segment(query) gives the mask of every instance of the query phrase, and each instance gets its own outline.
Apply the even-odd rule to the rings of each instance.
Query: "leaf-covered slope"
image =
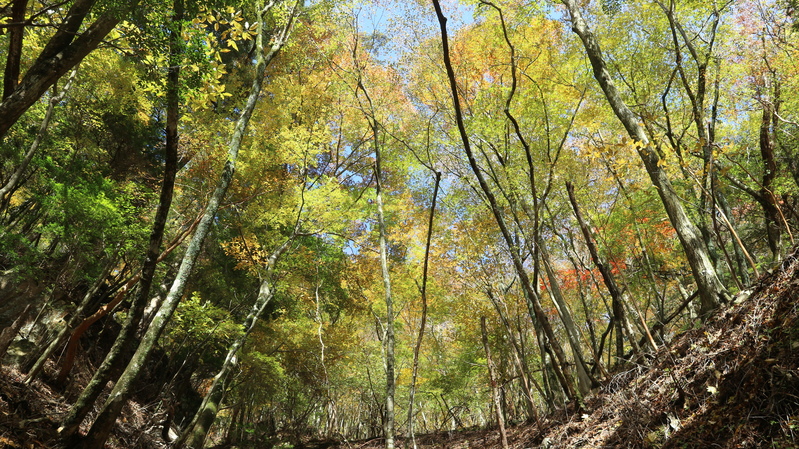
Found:
[[[660,349],[649,367],[640,367],[616,375],[603,389],[602,393],[589,400],[588,410],[548,429],[544,437],[558,447],[643,447],[686,448],[796,447],[799,437],[794,434],[799,418],[799,312],[799,254],[795,252],[777,268],[760,279],[753,289],[751,296],[724,310],[702,327],[682,334]],[[534,435],[532,443],[545,443],[541,435]]]
[[[584,410],[563,412],[532,424],[508,429],[512,448],[548,447],[553,448],[738,448],[753,447],[790,448],[799,446],[799,354],[799,255],[798,251],[787,257],[781,265],[761,278],[751,291],[751,295],[721,312],[702,327],[683,333],[661,348],[648,365],[640,365],[617,374],[588,400]],[[39,382],[33,387],[24,386],[17,371],[5,369],[0,384],[0,442],[13,447],[56,447],[55,428],[58,417],[66,407],[62,397]],[[123,447],[133,441],[139,447],[165,446],[151,420],[134,406],[126,411],[122,426],[116,434],[114,447]],[[418,436],[416,441],[421,448],[500,447],[496,430]],[[366,442],[346,442],[333,447],[381,448],[384,441],[376,439]]]
[[[748,298],[742,296],[702,327],[681,334],[662,347],[646,366],[640,365],[617,374],[594,395],[588,398],[585,410],[564,412],[543,419],[538,423],[509,429],[510,446],[514,448],[739,448],[752,447],[791,448],[799,445],[799,250],[790,255],[780,266],[764,276],[754,285]],[[421,436],[417,438],[420,447],[464,448],[469,447],[501,447],[495,431]],[[382,441],[373,440],[367,443],[343,444],[339,447],[382,447]]]

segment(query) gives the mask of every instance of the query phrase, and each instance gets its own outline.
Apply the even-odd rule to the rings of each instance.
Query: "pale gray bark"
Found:
[[[82,449],[98,449],[103,446],[124,404],[131,395],[133,386],[163,330],[170,319],[183,295],[187,281],[199,254],[202,244],[212,225],[221,202],[233,178],[236,162],[243,138],[261,92],[267,65],[284,45],[288,34],[288,28],[275,40],[268,53],[264,56],[263,45],[265,30],[260,16],[264,12],[259,10],[255,74],[250,93],[238,119],[231,137],[226,161],[217,186],[210,199],[205,212],[187,248],[176,277],[165,300],[156,314],[133,356],[112,390],[82,445]],[[271,2],[267,8],[274,6],[276,2]]]
[[[264,278],[261,283],[257,297],[250,311],[243,324],[244,331],[233,343],[230,347],[221,368],[214,377],[211,385],[196,413],[190,422],[183,430],[179,438],[174,442],[173,448],[184,448],[201,449],[219,410],[220,405],[225,392],[228,378],[236,364],[236,359],[238,352],[242,347],[274,295],[273,278],[272,274],[278,259],[289,247],[293,239],[293,235],[272,253],[267,260]]]
[[[507,307],[506,303],[495,296],[492,290],[488,288],[487,295],[492,302],[506,331],[506,334],[514,349],[513,354],[515,363],[522,381],[522,387],[525,397],[525,402],[528,414],[528,419],[538,421],[538,415],[533,396],[531,386],[535,381],[530,375],[527,365],[526,357],[524,352],[512,329],[506,313]],[[543,397],[545,393],[539,389]]]
[[[502,405],[500,388],[498,384],[496,372],[488,342],[485,317],[480,317],[482,343],[485,351],[490,384],[491,383],[492,397],[500,433],[501,442],[503,449],[509,449],[504,414]]]
[[[603,91],[608,102],[615,114],[637,146],[639,155],[643,162],[651,181],[656,188],[670,220],[678,236],[689,263],[700,294],[702,315],[706,316],[713,312],[722,303],[729,301],[729,293],[718,277],[707,247],[702,239],[700,232],[688,216],[677,193],[674,189],[665,171],[659,164],[660,159],[656,150],[650,142],[644,130],[639,124],[637,118],[621,97],[606,67],[599,43],[589,28],[574,0],[562,0],[563,4],[568,8],[572,23],[572,29],[581,39],[593,68],[594,76]]]
[[[575,324],[570,310],[560,288],[559,282],[552,267],[548,251],[543,242],[539,242],[539,246],[543,264],[549,280],[550,292],[554,304],[566,331],[568,341],[573,353],[577,372],[578,386],[580,393],[584,396],[588,394],[591,388],[599,386],[599,384],[590,374],[590,369],[587,365],[580,341],[581,334],[578,328]]]
[[[372,100],[363,83],[362,70],[355,56],[356,49],[353,49],[353,58],[357,68],[357,84],[355,92],[357,97],[359,91],[363,92],[366,102],[366,106],[360,103],[360,98],[358,98],[360,109],[368,121],[372,132],[372,137],[375,160],[374,168],[376,183],[376,192],[375,201],[377,208],[378,234],[381,271],[386,307],[386,321],[383,332],[384,338],[386,386],[385,412],[383,425],[386,449],[394,449],[395,415],[395,393],[396,389],[395,366],[395,345],[393,301],[388,260],[387,230],[385,224],[383,194],[382,150],[379,138],[379,125]]]

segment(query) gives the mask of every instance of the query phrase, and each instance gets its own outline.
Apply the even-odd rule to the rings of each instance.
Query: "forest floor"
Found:
[[[509,448],[763,448],[799,448],[799,252],[794,252],[778,267],[761,277],[752,287],[749,298],[740,298],[702,326],[677,336],[651,356],[646,364],[639,364],[617,373],[587,400],[584,409],[562,411],[531,424],[508,428]],[[497,429],[482,431],[468,431],[419,436],[416,441],[419,448],[501,448]],[[338,449],[375,449],[383,447],[384,440],[375,439],[370,441],[344,442],[330,447]],[[404,447],[401,439],[396,447]]]
[[[587,398],[584,408],[563,410],[530,424],[508,428],[509,447],[516,448],[794,448],[799,447],[799,255],[798,251],[787,257],[781,265],[763,276],[753,285],[750,296],[726,307],[703,326],[678,335],[643,362],[616,373],[597,391]],[[40,380],[26,387],[20,372],[3,366],[0,370],[0,447],[25,448],[57,448],[57,421],[66,410],[75,392],[59,393]],[[136,404],[128,405],[107,448],[164,448],[169,446],[160,436],[158,417]],[[464,431],[417,436],[418,448],[500,448],[498,430]],[[367,441],[308,443],[307,448],[374,449],[383,447],[385,441],[375,439]],[[401,438],[396,447],[405,447]]]

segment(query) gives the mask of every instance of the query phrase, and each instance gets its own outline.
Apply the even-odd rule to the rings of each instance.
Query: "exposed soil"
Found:
[[[509,428],[508,436],[511,448],[756,448],[799,448],[799,261],[799,255],[795,252],[776,269],[762,277],[753,288],[751,296],[727,307],[704,326],[679,335],[647,361],[617,373],[597,392],[587,399],[583,410],[564,410],[531,424]],[[4,366],[0,371],[0,446],[16,448],[54,448],[58,446],[55,431],[58,421],[70,402],[43,382],[37,381],[31,387],[22,384],[22,374]],[[168,446],[161,438],[157,412],[134,404],[127,406],[108,448],[163,448]],[[418,448],[501,448],[497,431],[492,429],[417,436]],[[381,439],[367,441],[308,443],[307,448],[367,449],[384,447]],[[403,447],[403,440],[399,439],[396,447]]]

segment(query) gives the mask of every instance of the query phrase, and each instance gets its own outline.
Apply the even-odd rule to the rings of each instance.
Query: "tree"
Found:
[[[114,8],[104,9],[88,27],[83,27],[84,20],[100,8],[96,8],[97,0],[76,0],[64,15],[64,21],[56,25],[56,31],[49,39],[44,47],[19,81],[16,80],[20,73],[20,61],[23,50],[21,41],[24,28],[30,20],[46,12],[49,7],[45,6],[43,10],[24,21],[24,12],[28,2],[24,0],[13,1],[12,20],[18,20],[8,27],[13,29],[6,60],[3,99],[0,103],[0,140],[4,137],[12,125],[60,78],[100,45],[109,32],[120,22],[125,15],[136,8],[138,1],[128,2],[118,9]]]
[[[662,202],[680,240],[689,262],[700,294],[702,315],[707,316],[720,305],[729,300],[729,294],[719,278],[713,265],[706,246],[702,240],[698,230],[688,216],[667,175],[659,163],[660,158],[643,129],[638,123],[635,116],[620,96],[606,66],[599,43],[589,29],[577,5],[571,0],[563,0],[564,5],[568,8],[572,23],[572,29],[582,41],[594,72],[594,76],[602,89],[610,106],[633,140],[653,184],[657,189]]]
[[[262,17],[277,5],[273,1],[262,10],[259,4],[256,10],[258,21],[258,33],[256,39],[256,69],[250,93],[245,106],[242,110],[230,141],[228,154],[223,173],[183,258],[179,271],[167,297],[159,309],[133,356],[120,377],[82,444],[86,448],[102,447],[109,435],[113,425],[125,402],[131,394],[132,385],[140,374],[144,362],[148,357],[183,294],[187,278],[191,272],[202,244],[209,230],[220,203],[232,181],[236,161],[243,137],[259,96],[267,66],[286,42],[297,7],[291,7],[288,21],[279,29],[275,40],[268,53],[264,54],[264,36],[267,30]]]

